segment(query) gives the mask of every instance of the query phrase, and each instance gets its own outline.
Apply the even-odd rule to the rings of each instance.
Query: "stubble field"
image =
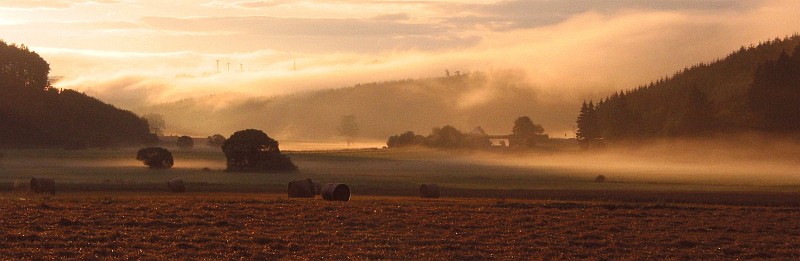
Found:
[[[106,258],[148,260],[177,259],[358,259],[547,259],[555,258],[626,259],[669,259],[800,258],[800,209],[792,207],[759,207],[634,203],[609,203],[525,200],[458,199],[427,200],[401,197],[360,197],[348,202],[329,202],[316,199],[286,199],[281,195],[219,193],[175,195],[164,194],[103,196],[96,193],[83,193],[48,199],[38,198],[30,199],[8,198],[0,200],[0,256],[4,259],[84,259]]]

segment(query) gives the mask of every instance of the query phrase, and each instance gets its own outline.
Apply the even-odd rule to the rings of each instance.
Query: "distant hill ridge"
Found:
[[[440,127],[448,124],[466,132],[480,125],[490,133],[509,134],[514,120],[520,116],[530,116],[537,124],[541,124],[547,129],[550,124],[574,117],[572,111],[562,110],[556,112],[546,111],[539,106],[537,91],[530,86],[523,84],[518,75],[510,75],[503,77],[494,77],[481,73],[473,73],[421,79],[392,81],[360,84],[348,87],[303,92],[268,98],[257,98],[214,109],[214,97],[200,97],[146,107],[142,112],[163,114],[171,132],[186,130],[201,130],[210,133],[227,133],[241,126],[252,126],[284,140],[345,140],[336,133],[342,116],[353,115],[358,126],[358,139],[383,140],[392,135],[409,130],[427,134],[433,127]],[[196,121],[198,115],[202,115],[204,122]]]
[[[750,46],[744,46],[724,58],[708,64],[702,63],[686,68],[672,75],[633,89],[618,92],[598,101],[589,101],[583,105],[578,121],[578,139],[636,139],[662,137],[699,136],[722,132],[759,131],[771,131],[790,132],[798,130],[789,128],[779,130],[766,128],[769,124],[763,112],[758,109],[759,105],[752,99],[753,91],[763,90],[763,86],[754,86],[759,71],[765,77],[791,77],[772,75],[761,71],[789,70],[770,65],[781,59],[800,58],[800,51],[796,51],[800,43],[800,36],[795,34],[788,37],[775,39]],[[783,112],[790,113],[792,107],[800,107],[800,100],[784,100]],[[789,89],[788,93],[800,93],[800,83],[795,82],[793,86],[780,87]],[[789,63],[780,63],[784,67],[796,66]],[[761,103],[779,102],[777,98]]]

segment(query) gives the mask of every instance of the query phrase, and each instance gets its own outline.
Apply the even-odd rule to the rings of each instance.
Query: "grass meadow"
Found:
[[[203,146],[190,150],[171,149],[175,160],[174,168],[163,170],[149,169],[135,159],[136,149],[90,150],[72,151],[53,149],[6,150],[0,164],[0,192],[23,191],[31,177],[46,177],[56,179],[58,193],[91,191],[126,192],[166,192],[166,180],[178,177],[187,182],[187,192],[284,193],[288,180],[308,178],[325,183],[347,183],[355,195],[390,196],[417,196],[419,183],[436,183],[443,187],[443,197],[521,198],[613,201],[646,201],[663,202],[769,204],[794,205],[794,198],[800,191],[800,181],[796,175],[779,171],[756,175],[734,171],[724,175],[725,168],[693,167],[695,163],[682,161],[668,166],[655,160],[647,161],[659,167],[645,168],[626,160],[625,165],[611,162],[602,156],[556,153],[473,152],[418,149],[391,150],[387,149],[326,150],[320,151],[286,151],[300,169],[300,173],[287,174],[237,173],[225,172],[225,157],[221,151]],[[598,183],[593,180],[598,175],[607,176],[606,182]]]

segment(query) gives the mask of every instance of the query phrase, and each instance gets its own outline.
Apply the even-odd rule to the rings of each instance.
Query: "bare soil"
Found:
[[[800,259],[800,207],[735,206],[643,203],[583,202],[536,200],[460,199],[419,199],[411,197],[355,197],[349,202],[329,202],[318,199],[287,199],[275,194],[195,193],[175,195],[157,193],[110,195],[101,192],[58,196],[50,199],[7,194],[0,196],[0,259],[126,259],[149,260],[176,259],[444,259],[468,260],[473,259],[725,259]]]

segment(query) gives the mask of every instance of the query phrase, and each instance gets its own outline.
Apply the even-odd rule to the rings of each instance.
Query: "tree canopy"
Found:
[[[251,129],[247,129],[236,132],[227,139],[222,145],[222,149],[226,156],[227,160],[227,170],[233,172],[297,172],[298,169],[287,156],[281,154],[277,141],[271,138],[261,130]]]
[[[588,104],[584,101],[581,108],[577,121],[576,121],[578,130],[577,128],[576,136],[579,141],[592,140],[600,138],[602,136],[600,132],[595,106],[591,100]]]
[[[526,116],[521,116],[516,119],[512,128],[512,136],[510,140],[511,146],[533,147],[537,142],[548,139],[548,136],[544,132],[544,128],[538,124],[534,124],[530,117]]]
[[[189,150],[193,148],[194,144],[194,140],[191,137],[187,136],[180,136],[176,141],[176,145],[181,149],[185,150]]]
[[[6,92],[10,90],[21,91],[44,91],[50,87],[48,76],[50,69],[49,64],[36,53],[30,50],[24,45],[18,46],[14,44],[10,45],[0,39],[0,91]]]
[[[794,132],[800,130],[800,45],[798,45],[791,56],[784,52],[775,60],[768,61],[757,69],[749,94],[748,101],[751,108],[759,121],[758,128],[763,130],[779,132]]]
[[[173,157],[170,151],[164,148],[160,147],[151,147],[140,149],[137,153],[136,159],[141,161],[147,166],[151,168],[158,169],[171,168],[174,163]]]
[[[423,145],[427,139],[424,136],[415,134],[413,131],[408,131],[398,135],[391,136],[388,138],[387,145],[388,148],[396,148],[412,146],[419,145]]]

